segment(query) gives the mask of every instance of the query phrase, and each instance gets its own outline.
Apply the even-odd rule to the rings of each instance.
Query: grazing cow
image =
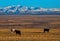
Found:
[[[21,35],[21,31],[15,29],[11,29],[11,32],[15,32],[16,34]]]
[[[49,29],[44,29],[44,32],[49,32]]]

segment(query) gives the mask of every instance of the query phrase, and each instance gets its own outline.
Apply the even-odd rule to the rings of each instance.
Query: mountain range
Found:
[[[47,8],[35,7],[29,7],[18,5],[16,6],[9,6],[4,8],[0,8],[0,15],[60,15],[60,8]]]

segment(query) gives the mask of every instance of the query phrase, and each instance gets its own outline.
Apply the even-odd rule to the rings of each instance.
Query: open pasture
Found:
[[[56,15],[58,16],[54,15],[56,16],[52,15],[53,16],[50,15],[46,16],[42,15],[44,16],[0,16],[0,41],[60,41],[60,16]],[[11,32],[11,29],[13,29],[13,28],[21,31],[21,36],[16,34],[17,33]],[[49,29],[49,32],[44,32],[44,29]]]

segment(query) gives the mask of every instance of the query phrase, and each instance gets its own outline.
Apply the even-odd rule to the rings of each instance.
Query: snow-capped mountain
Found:
[[[60,8],[48,8],[50,9],[46,8],[34,7],[29,7],[18,5],[16,6],[9,6],[4,8],[0,8],[0,15],[60,15]]]

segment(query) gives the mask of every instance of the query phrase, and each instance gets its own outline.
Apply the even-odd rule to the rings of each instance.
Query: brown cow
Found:
[[[49,32],[49,29],[44,29],[44,32]]]
[[[20,30],[12,29],[11,28],[11,32],[15,32],[16,34],[21,35],[21,31]]]

